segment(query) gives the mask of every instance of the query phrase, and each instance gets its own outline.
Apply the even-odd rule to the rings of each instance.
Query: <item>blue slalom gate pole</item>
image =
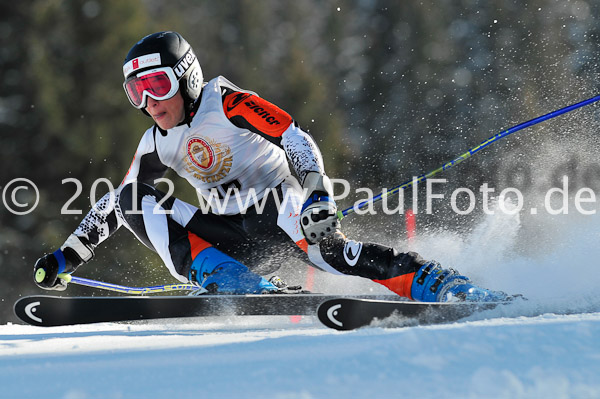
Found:
[[[340,220],[347,216],[352,214],[370,204],[376,203],[386,197],[392,195],[430,178],[442,171],[445,171],[469,158],[484,148],[501,139],[511,134],[526,128],[593,103],[600,100],[600,94],[586,100],[565,107],[514,126],[491,137],[454,159],[429,173],[423,174],[411,180],[405,182],[387,191],[385,191],[370,199],[364,201],[354,206],[338,212],[337,215]]]

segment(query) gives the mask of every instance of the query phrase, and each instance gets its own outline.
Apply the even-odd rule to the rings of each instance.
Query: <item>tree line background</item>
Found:
[[[288,111],[319,142],[329,176],[350,180],[353,188],[370,187],[375,193],[440,166],[504,128],[598,94],[600,29],[598,4],[590,1],[424,0],[419,2],[350,0],[342,2],[316,0],[290,1],[268,0],[206,1],[34,0],[2,3],[0,7],[0,190],[15,178],[29,178],[40,190],[40,204],[32,214],[16,216],[0,203],[0,322],[13,321],[12,305],[19,296],[40,293],[30,278],[35,259],[56,249],[75,228],[90,206],[89,192],[94,181],[104,176],[117,186],[127,170],[143,131],[152,121],[130,106],[122,89],[122,62],[129,48],[143,36],[160,30],[176,30],[186,37],[195,50],[207,80],[221,74],[244,89],[252,90]],[[525,189],[533,187],[535,178],[544,175],[553,183],[564,173],[579,173],[578,184],[599,187],[600,173],[596,158],[597,113],[594,106],[508,139],[443,175],[450,182],[439,190],[448,196],[456,186],[477,188],[485,181],[499,188],[516,184]],[[97,249],[97,257],[80,271],[91,278],[134,285],[172,281],[158,259],[123,229]],[[403,213],[395,215],[358,216],[344,221],[344,228],[360,239],[374,238],[404,246]],[[465,230],[474,222],[478,213],[459,218],[440,203],[432,215],[418,215],[419,228]],[[68,207],[82,210],[83,215],[61,215],[61,209],[75,193],[75,184],[61,182],[70,177],[83,182],[83,192]],[[80,287],[71,287],[68,295],[103,295]],[[192,202],[195,196],[180,183],[176,194]],[[357,198],[351,197],[340,202],[341,209],[352,205]],[[31,192],[21,191],[19,200],[28,202]],[[97,199],[107,187],[99,185]]]

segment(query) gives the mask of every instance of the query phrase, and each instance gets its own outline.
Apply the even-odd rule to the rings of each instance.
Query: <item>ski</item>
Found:
[[[325,326],[338,330],[351,330],[371,325],[374,322],[394,316],[393,320],[388,320],[388,324],[397,327],[411,325],[421,325],[442,323],[456,321],[480,311],[495,308],[498,304],[507,302],[457,302],[433,303],[406,301],[395,301],[340,297],[326,300],[319,305],[317,312],[318,318]]]
[[[339,297],[330,295],[314,294],[262,294],[260,295],[219,295],[134,297],[130,296],[116,297],[62,297],[42,295],[38,296],[29,296],[19,299],[14,306],[14,312],[19,319],[34,326],[54,326],[108,322],[113,322],[167,318],[242,315],[315,315],[317,308],[321,302]],[[376,298],[390,299],[396,296],[383,295]]]

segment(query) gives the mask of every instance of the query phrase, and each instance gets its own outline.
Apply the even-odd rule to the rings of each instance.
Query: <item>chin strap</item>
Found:
[[[202,93],[202,89],[198,98],[194,101],[186,97],[188,96],[183,94],[182,95],[184,99],[184,103],[186,104],[185,109],[186,107],[185,117],[182,124],[187,124],[191,128],[191,122],[196,113],[199,108],[201,101]]]

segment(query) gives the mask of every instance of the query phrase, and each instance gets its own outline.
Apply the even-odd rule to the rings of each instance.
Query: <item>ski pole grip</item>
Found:
[[[46,276],[46,272],[44,268],[40,268],[36,271],[35,276],[35,278],[36,282],[40,283],[44,280]],[[56,276],[59,278],[67,282],[67,283],[71,282],[71,275],[68,273],[63,273]]]
[[[45,269],[41,268],[38,268],[35,274],[35,280],[37,283],[41,283],[45,278],[46,277],[46,273]]]

